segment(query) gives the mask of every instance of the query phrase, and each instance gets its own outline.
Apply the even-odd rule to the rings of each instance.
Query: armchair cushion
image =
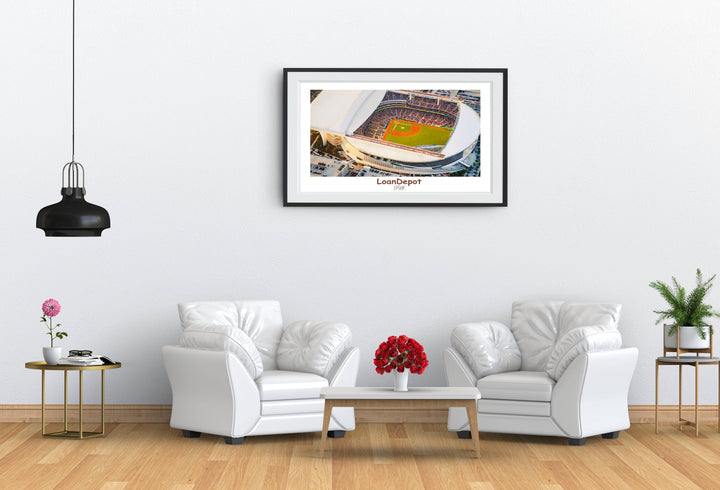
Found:
[[[579,327],[591,326],[601,326],[606,330],[617,330],[620,317],[621,308],[621,304],[597,303],[581,303],[567,302],[562,304],[559,310],[557,322],[557,339],[559,339],[569,332]]]
[[[622,338],[620,332],[616,330],[607,330],[607,325],[577,327],[561,336],[555,344],[547,363],[545,370],[548,375],[555,380],[559,379],[575,358],[584,353],[618,349],[622,346]]]
[[[240,329],[228,326],[209,324],[211,325],[194,325],[185,329],[182,333],[180,341],[183,346],[197,349],[222,350],[233,353],[237,357],[254,380],[263,373],[263,364],[259,353],[251,339]]]
[[[199,302],[188,302],[178,304],[178,310],[183,330],[195,326],[208,326],[212,325],[230,327],[237,327],[238,323],[238,313],[234,304],[229,301],[203,301]]]
[[[555,341],[557,320],[562,301],[520,301],[513,303],[510,329],[515,337],[522,357],[521,364],[521,371],[544,371],[550,353]]]
[[[276,364],[277,351],[282,331],[283,321],[279,302],[274,300],[244,300],[234,302],[238,316],[238,327],[248,335],[255,345],[263,362],[264,369],[269,370],[279,369]]]
[[[322,377],[314,374],[294,371],[272,370],[273,371],[265,371],[261,376],[256,379],[261,401],[300,399],[320,399],[320,389],[328,386],[328,380]]]
[[[347,325],[340,323],[308,321],[299,321],[288,325],[282,333],[278,347],[277,364],[279,369],[289,371],[298,371],[327,377],[337,360],[348,347],[351,340],[351,331]]]
[[[548,376],[545,372],[523,371],[517,371],[505,373],[493,374],[479,380],[476,384],[482,395],[482,399],[511,400],[516,400],[534,402],[550,402],[555,381]]]
[[[463,356],[475,375],[479,378],[492,374],[518,370],[521,364],[520,351],[515,339],[509,329],[502,323],[491,321],[461,324],[453,330],[451,337],[451,345]]]

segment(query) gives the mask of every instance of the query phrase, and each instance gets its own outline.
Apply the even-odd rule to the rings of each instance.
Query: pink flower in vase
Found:
[[[42,306],[42,310],[45,315],[50,317],[54,317],[58,315],[61,310],[61,306],[59,302],[53,299],[49,299],[44,302]]]
[[[62,325],[59,323],[53,326],[53,318],[59,314],[61,310],[61,306],[59,302],[51,298],[46,300],[42,305],[43,316],[42,316],[40,321],[46,324],[48,330],[47,334],[50,336],[51,342],[51,347],[54,347],[54,338],[61,339],[67,336],[67,332],[61,331],[54,332],[55,330]]]

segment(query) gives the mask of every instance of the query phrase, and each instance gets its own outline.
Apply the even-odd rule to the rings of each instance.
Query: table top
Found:
[[[25,367],[29,369],[46,370],[71,371],[76,370],[80,371],[89,370],[99,370],[116,369],[121,367],[121,363],[117,362],[114,364],[88,366],[66,365],[47,365],[45,361],[37,361],[33,362],[29,362],[25,363]]]
[[[481,399],[480,391],[474,387],[419,387],[409,388],[408,391],[395,391],[390,387],[326,387],[321,389],[321,398],[330,399],[446,399]]]
[[[693,364],[697,362],[701,364],[706,363],[720,363],[720,358],[716,357],[683,356],[678,357],[672,356],[668,356],[666,357],[658,357],[657,360],[662,363],[681,364]]]

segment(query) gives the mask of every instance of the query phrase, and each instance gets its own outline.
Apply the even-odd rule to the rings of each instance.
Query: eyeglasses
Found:
[[[82,357],[88,357],[92,355],[92,351],[88,350],[70,350],[68,355],[71,357],[73,356]]]

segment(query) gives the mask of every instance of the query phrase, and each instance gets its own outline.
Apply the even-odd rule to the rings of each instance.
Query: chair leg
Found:
[[[586,438],[568,438],[568,444],[571,446],[581,446],[585,445],[586,441]]]
[[[196,438],[200,437],[201,433],[196,431],[186,430],[182,430],[183,437],[188,438]]]
[[[460,439],[471,439],[471,433],[469,430],[465,430],[463,431],[457,431],[457,437]]]
[[[344,438],[345,436],[346,431],[342,430],[335,430],[331,431],[328,431],[328,437],[333,438]]]
[[[245,437],[237,437],[235,438],[227,436],[224,436],[225,443],[229,445],[239,445],[243,444],[244,438]]]
[[[617,439],[619,436],[619,431],[613,431],[615,432],[611,432],[602,434],[602,438],[607,439]]]

